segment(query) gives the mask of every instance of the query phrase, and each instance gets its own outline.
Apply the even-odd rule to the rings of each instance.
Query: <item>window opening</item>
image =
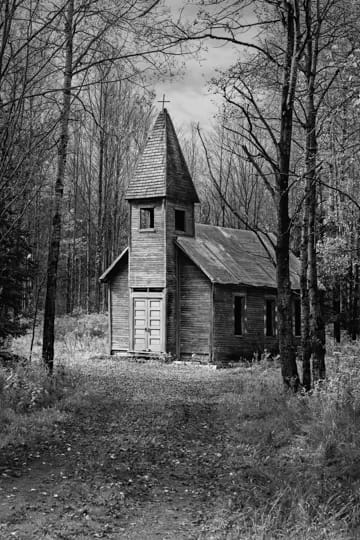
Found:
[[[270,337],[275,336],[275,299],[266,299],[265,302],[265,333],[267,337]]]
[[[146,287],[135,287],[134,289],[133,287],[133,292],[163,292],[163,288],[161,287],[150,288]]]
[[[185,212],[186,211],[182,210],[175,209],[175,230],[185,232]]]
[[[245,298],[242,296],[238,295],[234,296],[234,331],[235,335],[242,335],[244,332],[244,316],[245,302]]]
[[[154,208],[140,208],[140,229],[153,229],[154,227]]]

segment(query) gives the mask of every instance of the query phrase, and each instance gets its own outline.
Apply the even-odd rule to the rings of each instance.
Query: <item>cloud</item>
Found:
[[[184,56],[184,69],[182,74],[155,83],[154,88],[157,100],[161,100],[164,93],[170,102],[167,107],[175,121],[183,125],[185,130],[190,129],[191,122],[200,123],[203,128],[210,128],[218,109],[222,102],[221,96],[215,93],[214,89],[210,89],[210,80],[217,75],[218,71],[224,71],[234,64],[239,54],[239,48],[230,43],[224,43],[219,41],[207,40],[197,59]],[[182,0],[165,0],[165,4],[169,9],[173,17],[177,17],[182,9],[182,19],[193,20],[199,8],[199,5],[187,4]],[[253,17],[253,9],[250,5],[242,12],[248,23]]]

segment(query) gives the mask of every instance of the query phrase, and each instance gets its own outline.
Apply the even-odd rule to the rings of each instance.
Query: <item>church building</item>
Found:
[[[108,284],[110,349],[111,354],[135,355],[149,357],[168,353],[181,360],[195,360],[212,363],[232,361],[250,357],[256,352],[264,350],[275,351],[277,346],[276,295],[276,277],[274,248],[269,238],[251,231],[196,224],[194,218],[194,206],[199,200],[170,117],[164,108],[158,116],[126,193],[130,211],[129,245],[101,276],[100,280]],[[299,288],[299,262],[292,254],[290,260],[292,287],[296,292]],[[300,335],[300,322],[299,299],[294,293],[294,335]]]

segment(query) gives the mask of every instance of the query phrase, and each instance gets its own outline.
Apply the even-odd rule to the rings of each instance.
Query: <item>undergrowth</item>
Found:
[[[278,367],[266,360],[259,363],[227,370],[215,371],[204,368],[188,368],[151,362],[139,365],[106,357],[106,316],[65,317],[57,322],[57,353],[66,367],[55,372],[53,380],[49,380],[37,361],[32,366],[18,366],[14,371],[0,370],[0,428],[5,436],[0,437],[0,449],[7,444],[26,440],[30,437],[45,438],[55,426],[100,403],[103,408],[107,404],[121,420],[121,430],[125,430],[128,452],[144,452],[141,457],[144,471],[153,466],[167,448],[169,463],[181,459],[179,448],[189,456],[189,476],[196,479],[203,474],[206,460],[210,460],[214,486],[202,522],[199,540],[270,540],[274,539],[307,540],[346,540],[360,538],[360,395],[359,344],[350,343],[336,349],[330,344],[327,362],[327,380],[307,394],[291,394],[283,391]],[[206,418],[209,440],[207,454],[196,454],[203,428],[201,417]],[[25,338],[20,338],[16,345],[25,344]]]
[[[229,434],[227,444],[228,462],[236,472],[232,474],[235,489],[226,504],[221,503],[213,516],[203,528],[203,538],[211,538],[215,540],[233,540],[241,538],[255,540],[290,539],[313,540],[340,540],[360,538],[360,390],[359,352],[352,343],[350,355],[345,353],[339,358],[328,358],[328,380],[315,387],[311,393],[294,395],[283,393],[275,382],[273,369],[260,364],[254,367],[250,376],[242,376],[240,393],[231,398],[232,411],[227,417],[227,430]]]
[[[81,401],[82,392],[81,388],[86,387],[85,379],[81,380],[80,370],[72,367],[75,361],[80,359],[86,362],[91,355],[104,354],[106,349],[107,317],[103,314],[78,314],[74,316],[64,316],[56,320],[55,367],[53,374],[50,378],[41,361],[41,324],[36,330],[31,362],[26,361],[6,368],[0,366],[0,450],[10,445],[31,444],[41,439],[46,440],[54,431],[59,423],[65,421],[72,409],[77,407],[76,402]],[[29,355],[31,336],[28,334],[13,341],[13,352],[26,359]]]
[[[74,316],[65,316],[57,319],[55,331],[56,333],[57,346],[60,354],[67,355],[71,355],[80,352],[88,352],[92,354],[98,354],[106,352],[108,329],[108,319],[106,315],[102,313],[93,313],[91,314],[78,314]]]
[[[103,313],[96,313],[88,314],[80,312],[73,315],[65,315],[56,319],[55,324],[55,353],[56,361],[66,365],[72,360],[74,356],[80,357],[84,352],[93,355],[100,354],[105,354],[107,349],[108,321],[107,315]],[[31,336],[28,334],[13,341],[13,352],[27,358],[29,357]],[[40,323],[35,330],[35,336],[32,353],[32,358],[41,360],[42,333],[42,324]]]
[[[0,367],[0,448],[4,449],[8,445],[27,444],[46,437],[51,433],[54,424],[64,420],[66,415],[61,409],[62,403],[67,396],[73,392],[76,386],[76,379],[75,375],[58,366],[51,377],[43,366],[36,363],[32,364],[19,364],[11,368]]]

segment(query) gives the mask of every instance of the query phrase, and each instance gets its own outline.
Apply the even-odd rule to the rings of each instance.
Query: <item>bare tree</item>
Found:
[[[134,58],[141,58],[143,64],[155,65],[154,54],[164,53],[171,45],[163,40],[160,32],[155,36],[151,32],[155,19],[150,17],[159,2],[155,1],[150,4],[142,0],[138,0],[133,3],[108,1],[105,10],[103,3],[92,1],[78,4],[73,0],[67,0],[64,4],[65,11],[64,42],[65,67],[62,94],[63,94],[63,106],[60,118],[60,133],[58,145],[58,167],[55,188],[53,217],[49,251],[43,338],[43,358],[50,371],[52,370],[54,354],[54,325],[58,269],[61,235],[62,203],[69,132],[69,122],[72,98],[81,99],[81,90],[86,86],[95,84],[94,73],[99,66],[121,61],[127,78],[134,77],[138,70],[134,63]],[[100,153],[98,185],[100,222],[102,222],[103,172],[104,156],[101,152],[105,149],[105,142],[103,138]],[[102,223],[99,223],[100,227],[98,242],[100,250]]]
[[[291,222],[289,215],[289,195],[291,172],[291,153],[293,129],[294,103],[297,86],[299,61],[303,51],[303,42],[300,30],[300,6],[298,1],[290,2],[282,1],[257,3],[260,8],[265,6],[254,22],[242,24],[243,9],[247,5],[238,4],[226,0],[218,2],[207,2],[206,5],[216,5],[219,9],[203,13],[203,19],[207,29],[202,29],[195,34],[186,37],[192,39],[217,39],[230,42],[249,51],[245,60],[239,62],[217,83],[222,87],[225,98],[229,104],[238,109],[242,118],[240,126],[233,129],[244,139],[243,150],[247,158],[260,176],[274,199],[276,208],[276,265],[278,296],[278,331],[283,380],[285,385],[296,390],[299,384],[292,329],[292,298],[289,265],[290,236]],[[260,78],[264,76],[264,71],[270,81],[272,71],[276,74],[275,85],[277,96],[278,113],[273,111],[270,119],[264,108],[264,94],[268,100],[270,96]],[[251,27],[263,32],[266,27],[275,27],[280,34],[282,47],[274,46],[271,33],[256,40],[243,38],[242,34]],[[263,144],[263,133],[267,134],[273,148],[273,152]],[[259,167],[259,156],[263,162]]]
[[[321,215],[318,210],[321,191],[321,177],[319,163],[319,147],[318,140],[324,114],[328,115],[328,110],[324,110],[324,101],[337,82],[349,57],[356,47],[358,38],[354,35],[353,14],[348,3],[336,0],[308,1],[304,5],[304,31],[307,36],[304,53],[304,61],[300,65],[304,83],[299,90],[298,97],[299,101],[298,118],[305,133],[305,193],[303,209],[303,231],[301,255],[302,263],[302,310],[303,314],[302,335],[302,346],[304,381],[305,388],[310,388],[310,355],[312,360],[312,375],[313,381],[325,378],[325,325],[321,307],[318,277],[317,244],[320,237],[319,228]],[[334,61],[329,63],[328,59],[333,47],[341,49],[342,54]]]
[[[54,203],[51,233],[47,267],[47,277],[44,320],[42,354],[43,360],[49,371],[51,373],[53,369],[54,349],[54,334],[57,281],[57,272],[60,248],[61,234],[62,210],[62,203],[69,132],[69,122],[71,103],[71,90],[73,74],[73,48],[74,0],[68,0],[66,7],[64,28],[65,44],[65,61],[63,85],[63,100],[62,109],[60,117],[60,134],[58,146],[58,161],[57,172],[54,191]]]
[[[285,384],[296,387],[298,383],[292,334],[291,308],[291,293],[289,277],[289,253],[291,228],[298,219],[297,214],[303,205],[304,217],[301,253],[302,257],[303,351],[305,387],[310,388],[309,362],[311,353],[313,358],[313,375],[315,379],[325,376],[324,351],[324,328],[320,308],[320,297],[318,287],[316,245],[319,237],[317,204],[321,185],[317,160],[318,151],[317,138],[320,127],[319,112],[344,63],[329,62],[332,51],[345,41],[353,30],[353,3],[334,0],[308,0],[304,2],[270,1],[265,0],[251,3],[254,9],[250,10],[248,4],[209,0],[203,3],[196,27],[191,34],[184,29],[184,39],[207,39],[228,42],[239,47],[242,52],[240,60],[216,81],[233,112],[233,121],[227,129],[243,139],[242,150],[272,196],[276,207],[278,311],[279,319],[279,346],[283,364],[282,369]],[[294,215],[289,217],[291,192],[296,193]],[[305,194],[300,192],[304,178],[306,183]],[[346,45],[347,55],[352,51]],[[304,158],[300,153],[304,148]]]

